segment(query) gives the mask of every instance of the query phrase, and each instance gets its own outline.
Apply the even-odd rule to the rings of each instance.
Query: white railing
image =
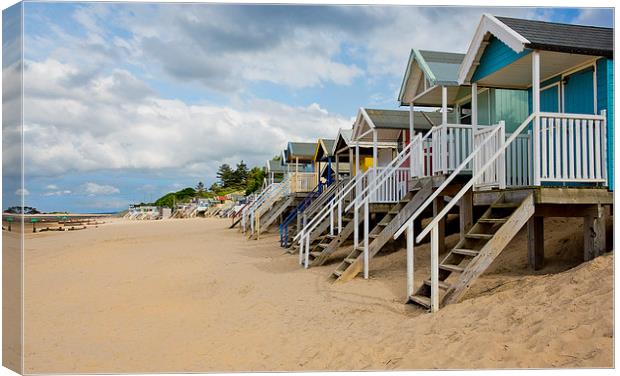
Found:
[[[438,174],[448,174],[452,171],[471,153],[472,147],[472,129],[471,125],[450,124],[444,124],[432,128],[431,143],[432,160],[431,167],[433,175]]]
[[[488,126],[480,126],[473,130],[474,149],[481,145],[480,152],[475,155],[473,159],[473,170],[478,171],[484,164],[496,151],[502,147],[505,141],[505,130],[504,123],[502,120],[498,125]],[[501,153],[499,158],[480,176],[474,184],[474,189],[487,189],[495,187],[503,190],[506,186],[506,163],[505,154]],[[492,137],[487,140],[488,136]]]
[[[314,172],[291,172],[290,175],[291,176],[290,183],[290,190],[292,193],[303,192],[311,192],[315,188],[318,183],[317,178],[318,174]]]
[[[399,201],[407,192],[407,186],[410,176],[410,169],[407,167],[402,167],[394,169],[387,174],[383,174],[383,172],[389,169],[385,167],[379,167],[377,170],[377,176],[385,175],[385,179],[381,182],[376,181],[370,183],[375,185],[374,191],[371,195],[370,199],[370,203],[394,203]]]
[[[506,186],[511,187],[522,187],[532,185],[531,166],[531,161],[529,157],[531,150],[531,132],[529,131],[524,134],[517,135],[513,142],[508,146],[505,153],[506,165]],[[508,139],[513,134],[506,134]]]
[[[298,241],[299,245],[299,263],[304,265],[307,269],[309,265],[310,239],[312,234],[319,225],[321,223],[329,217],[330,223],[330,234],[334,235],[339,234],[342,230],[342,219],[347,210],[344,210],[345,200],[355,197],[355,190],[358,185],[358,181],[365,179],[369,172],[368,170],[362,174],[357,174],[344,186],[342,190],[338,191],[334,196],[320,211],[316,213],[308,223],[303,226],[303,227],[293,239],[293,241]]]
[[[256,207],[254,209],[250,215],[251,221],[251,232],[252,236],[255,232],[260,235],[260,217],[268,211],[272,207],[275,202],[279,200],[283,197],[290,193],[290,180],[291,178],[289,174],[282,182],[278,184],[275,188],[270,194],[266,196],[262,203]]]
[[[537,162],[538,171],[537,182],[606,182],[606,114],[592,115],[553,113],[539,113],[539,130],[535,139],[535,146],[539,158]]]
[[[262,190],[259,194],[255,196],[253,201],[247,207],[243,209],[242,214],[241,229],[244,234],[247,230],[247,226],[248,220],[251,214],[265,199],[280,183],[272,183]]]

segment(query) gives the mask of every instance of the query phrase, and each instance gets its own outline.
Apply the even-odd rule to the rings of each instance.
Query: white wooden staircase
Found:
[[[490,206],[481,217],[457,244],[442,260],[439,264],[438,285],[440,290],[439,299],[439,307],[452,303],[458,302],[475,281],[491,264],[533,215],[535,210],[533,193],[523,199],[508,201],[503,194]],[[431,279],[426,279],[414,294],[408,297],[408,302],[429,309],[431,308]]]

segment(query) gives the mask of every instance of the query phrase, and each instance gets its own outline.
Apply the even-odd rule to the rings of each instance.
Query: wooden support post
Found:
[[[470,230],[473,225],[473,189],[469,189],[463,196],[460,200],[459,212],[460,232],[460,240],[463,241],[466,233]]]
[[[437,228],[438,240],[437,244],[439,244],[437,248],[439,253],[443,253],[445,250],[445,233],[446,215],[438,223]],[[433,216],[436,217],[443,209],[445,205],[445,201],[444,196],[440,195],[433,200]]]
[[[364,275],[364,279],[369,279],[369,221],[370,217],[368,200],[365,200],[364,203],[364,251],[363,255],[364,265],[364,269],[363,273]]]
[[[414,225],[411,221],[407,228],[406,243],[407,241],[407,251],[406,255],[407,259],[407,298],[411,297],[414,293],[414,230]]]
[[[439,308],[439,293],[438,289],[439,262],[439,251],[438,247],[441,236],[439,233],[439,223],[432,228],[431,233],[431,312],[437,312]]]
[[[588,261],[603,254],[606,249],[606,222],[607,212],[602,205],[597,205],[596,214],[584,217],[584,260]]]
[[[529,266],[535,270],[540,270],[544,265],[544,217],[540,216],[533,216],[527,221],[528,239],[528,260]]]

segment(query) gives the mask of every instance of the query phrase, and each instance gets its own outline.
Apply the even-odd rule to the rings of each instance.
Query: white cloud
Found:
[[[56,176],[71,172],[86,172],[102,170],[169,171],[202,178],[214,176],[217,166],[243,159],[250,165],[261,165],[292,140],[314,141],[319,137],[335,137],[338,127],[351,127],[351,119],[330,112],[317,103],[292,106],[269,100],[253,99],[251,84],[263,81],[295,88],[320,86],[329,83],[346,85],[356,80],[374,81],[391,77],[384,85],[399,85],[411,47],[464,52],[482,12],[521,17],[532,17],[533,8],[413,7],[324,7],[286,8],[275,6],[255,6],[163,4],[86,4],[72,16],[84,29],[84,36],[52,24],[49,34],[26,35],[27,57],[24,72],[24,109],[25,166],[31,176]],[[207,102],[191,104],[158,96],[144,81],[145,76],[174,89],[169,96],[174,96],[180,82],[199,83],[210,89],[228,93],[231,105],[216,105]],[[380,106],[394,100],[379,94],[367,99]],[[582,18],[595,16],[583,11]],[[64,190],[48,188],[56,193]]]
[[[53,176],[66,173],[110,169],[143,169],[147,170],[176,169],[184,173],[197,176],[213,176],[219,163],[235,163],[242,158],[252,165],[260,164],[280,151],[289,140],[313,141],[320,137],[334,137],[339,127],[351,127],[352,120],[330,113],[315,102],[307,106],[294,107],[267,100],[251,99],[232,106],[218,106],[206,104],[191,105],[178,100],[164,99],[151,94],[147,88],[134,95],[116,95],[118,84],[113,84],[117,71],[93,81],[100,84],[75,87],[69,79],[80,72],[77,67],[49,59],[43,62],[27,62],[25,73],[25,101],[24,136],[28,150],[25,155],[29,173],[34,176]],[[139,80],[127,72],[123,72],[125,87],[129,81],[132,87],[143,87]]]
[[[55,191],[48,191],[44,193],[43,192],[43,196],[49,197],[52,196],[60,196],[69,195],[73,192],[69,190],[57,190]]]
[[[102,185],[95,183],[91,182],[87,182],[81,186],[81,190],[86,194],[95,196],[98,195],[110,195],[120,193],[119,189],[113,186],[104,184]]]
[[[57,190],[58,188],[58,186],[54,184],[50,184],[46,186],[46,189],[51,190]]]
[[[15,191],[15,195],[21,196],[22,195],[26,196],[29,195],[29,191],[27,189],[23,188],[24,189],[20,188]]]

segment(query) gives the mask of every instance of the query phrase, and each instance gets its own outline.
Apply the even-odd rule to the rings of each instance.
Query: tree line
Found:
[[[189,201],[193,198],[211,198],[241,191],[247,195],[252,193],[261,188],[266,173],[262,167],[254,167],[250,169],[243,160],[236,164],[234,169],[228,164],[223,164],[219,166],[216,176],[218,180],[209,187],[209,189],[205,189],[203,182],[198,182],[196,187],[190,187],[182,189],[176,192],[171,192],[157,199],[153,204],[157,206],[169,207],[172,208],[176,204]]]

